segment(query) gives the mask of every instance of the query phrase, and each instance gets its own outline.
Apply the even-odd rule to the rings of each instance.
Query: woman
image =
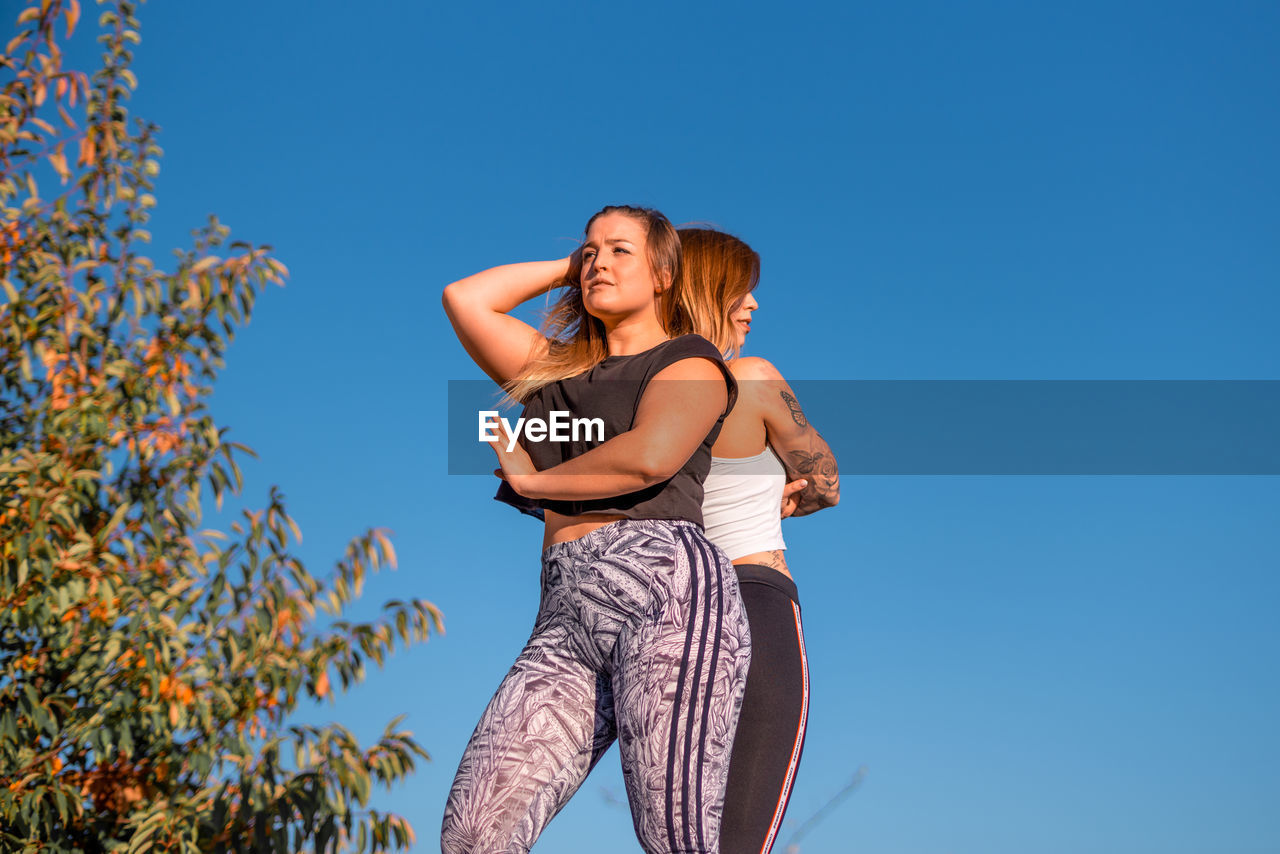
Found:
[[[703,513],[706,535],[732,559],[750,622],[753,647],[748,681],[731,760],[721,843],[725,853],[769,852],[782,821],[802,751],[808,706],[808,675],[797,590],[785,558],[780,515],[801,515],[837,504],[839,496],[838,470],[830,448],[805,417],[792,390],[774,366],[762,358],[732,358],[727,364],[739,384],[739,399],[715,441],[711,470],[705,485]],[[711,229],[681,229],[684,287],[682,293],[698,331],[730,357],[737,356],[743,346],[758,304],[751,293],[759,279],[760,258],[744,241]]]
[[[444,305],[463,346],[483,370],[525,406],[526,418],[543,417],[553,411],[604,419],[606,435],[567,442],[533,442],[509,452],[497,443],[505,500],[542,509],[545,519],[541,604],[532,635],[485,711],[463,755],[446,808],[442,836],[443,852],[526,852],[617,735],[636,832],[646,852],[718,852],[721,808],[731,745],[749,660],[749,636],[733,570],[701,532],[701,483],[710,465],[711,447],[737,390],[716,348],[690,331],[679,297],[679,241],[668,220],[655,210],[609,206],[589,220],[582,248],[567,259],[494,267],[446,287]],[[508,312],[559,283],[568,286],[541,334]]]

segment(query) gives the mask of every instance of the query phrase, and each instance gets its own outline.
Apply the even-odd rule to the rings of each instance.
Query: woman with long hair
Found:
[[[527,420],[557,412],[604,421],[604,435],[574,435],[570,442],[528,441],[509,450],[497,443],[505,501],[543,512],[545,522],[541,601],[531,637],[482,715],[461,760],[445,811],[441,845],[445,854],[527,851],[617,735],[635,830],[646,852],[719,852],[722,796],[750,653],[749,635],[733,569],[701,532],[702,482],[709,468],[712,445],[736,395],[736,385],[715,347],[695,334],[680,297],[680,246],[675,231],[662,213],[642,208],[610,205],[589,219],[583,244],[570,258],[492,268],[447,286],[443,303],[460,341],[478,365],[524,407]],[[514,307],[559,285],[566,288],[541,332],[510,315]]]
[[[760,256],[739,238],[707,228],[680,229],[683,252],[682,298],[698,332],[725,354],[739,388],[738,400],[715,441],[711,469],[705,484],[703,510],[706,535],[731,558],[738,579],[752,634],[752,658],[730,766],[721,839],[722,850],[736,854],[767,854],[773,845],[786,808],[802,752],[808,709],[808,672],[797,589],[786,560],[780,517],[807,514],[839,502],[839,473],[830,448],[806,418],[792,389],[773,365],[760,357],[738,357],[750,330],[752,314],[759,306],[752,292],[759,280]]]

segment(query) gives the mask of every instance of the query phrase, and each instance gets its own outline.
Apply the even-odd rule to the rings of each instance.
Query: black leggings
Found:
[[[752,641],[752,653],[743,703],[731,756],[721,832],[721,850],[726,854],[767,854],[773,846],[787,806],[803,748],[808,709],[809,681],[797,589],[793,581],[773,568],[751,564],[736,566],[741,596],[748,615]]]

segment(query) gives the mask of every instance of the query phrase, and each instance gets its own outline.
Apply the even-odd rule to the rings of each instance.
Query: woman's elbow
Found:
[[[462,301],[461,289],[459,287],[459,283],[455,282],[445,286],[442,293],[442,305],[446,313],[451,317],[453,317]]]
[[[681,464],[673,462],[660,454],[646,455],[636,460],[635,465],[635,473],[646,487],[664,482],[672,477],[679,471]]]
[[[482,337],[485,329],[484,323],[486,316],[483,311],[483,306],[477,299],[475,294],[470,294],[458,281],[446,286],[442,294],[442,305],[446,315],[459,337]]]
[[[664,447],[656,443],[648,443],[639,449],[632,459],[635,474],[648,486],[664,482],[674,476],[682,467],[689,457],[683,458],[669,447]]]

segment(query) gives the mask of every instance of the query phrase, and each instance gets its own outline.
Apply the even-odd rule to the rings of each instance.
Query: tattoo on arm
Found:
[[[779,392],[790,411],[792,419],[799,427],[804,428],[808,426],[808,422],[803,413],[797,399],[785,390]]]
[[[770,440],[783,463],[789,481],[804,479],[809,483],[804,489],[792,496],[797,505],[791,516],[803,516],[824,508],[834,506],[839,503],[839,472],[835,457],[830,447],[804,415],[797,397],[785,386],[777,390],[795,427],[788,425],[776,403],[772,404],[766,422]]]
[[[827,455],[823,453],[810,453],[803,451],[788,451],[789,461],[793,469],[801,474],[807,475],[812,473],[819,468],[823,460]]]
[[[793,475],[803,475],[810,485],[799,494],[797,508],[792,515],[797,516],[807,515],[825,507],[831,506],[838,502],[839,490],[838,466],[826,443],[819,438],[812,451],[793,450],[787,451],[784,466],[789,469],[788,478],[795,479]]]

